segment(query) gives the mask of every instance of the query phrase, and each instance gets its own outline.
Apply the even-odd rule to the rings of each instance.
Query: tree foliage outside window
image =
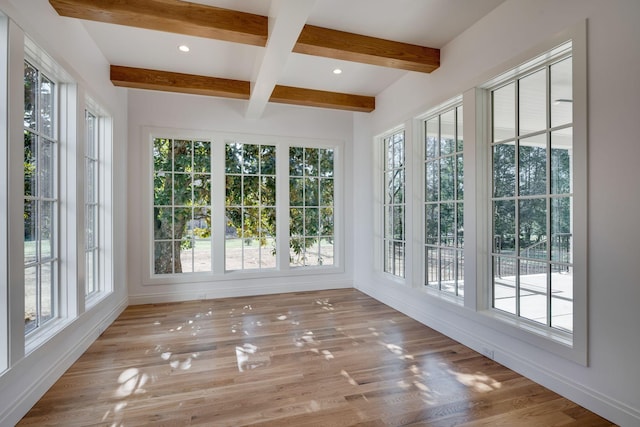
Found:
[[[169,274],[211,271],[211,143],[207,141],[159,138],[153,140],[154,185],[153,206],[154,214],[154,274]]]
[[[56,84],[31,63],[25,60],[24,68],[24,201],[25,325],[25,334],[34,331],[55,317],[57,309],[57,270],[58,266],[57,251],[57,220],[58,210],[57,187],[57,161],[58,145],[55,136],[55,122],[57,112],[55,106]]]

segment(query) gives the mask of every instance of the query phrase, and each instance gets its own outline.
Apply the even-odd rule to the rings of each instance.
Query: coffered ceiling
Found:
[[[48,0],[52,7],[66,19],[80,19],[112,67],[112,82],[119,86],[245,99],[247,103],[246,117],[259,118],[269,102],[275,102],[358,111],[372,111],[375,107],[375,96],[407,73],[431,73],[439,67],[441,48],[505,0],[197,0],[189,3],[176,0]],[[178,46],[188,46],[190,52],[180,52]]]

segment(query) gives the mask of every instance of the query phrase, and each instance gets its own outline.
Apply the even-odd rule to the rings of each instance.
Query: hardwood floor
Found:
[[[611,426],[609,422],[570,401],[353,289],[336,290],[129,307],[25,416],[18,425],[106,426],[258,426],[379,426],[396,425],[451,426]]]

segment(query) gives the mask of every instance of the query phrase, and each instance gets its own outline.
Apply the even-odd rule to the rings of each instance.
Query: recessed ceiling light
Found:
[[[190,51],[190,48],[186,45],[181,45],[177,48],[182,52],[186,52],[185,53]]]
[[[338,75],[342,73],[342,69],[339,68],[335,68],[333,71],[334,74]]]

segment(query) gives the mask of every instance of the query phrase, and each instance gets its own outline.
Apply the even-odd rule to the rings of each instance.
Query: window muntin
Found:
[[[289,218],[290,248],[289,261],[291,267],[330,265],[334,265],[334,149],[328,149],[297,147],[289,147]]]
[[[383,192],[384,196],[383,211],[383,254],[384,272],[404,278],[405,274],[405,252],[406,248],[405,231],[405,210],[406,206],[405,195],[405,133],[403,129],[383,138]]]
[[[425,264],[425,286],[459,296],[464,296],[464,196],[463,133],[462,129],[463,119],[462,106],[457,106],[424,120],[425,150],[424,168],[425,176],[425,202],[424,206],[425,236],[424,246]]]
[[[567,332],[573,332],[573,220],[572,73],[572,57],[565,52],[491,89],[491,166],[492,188],[491,194],[492,242],[492,307],[533,322]]]
[[[225,202],[225,270],[269,269],[277,266],[276,257],[276,147],[272,145],[264,145],[233,142],[225,145],[225,155],[226,193]]]
[[[153,273],[158,274],[172,274],[211,271],[211,143],[207,141],[159,138],[154,138],[153,143],[153,225]]]
[[[59,212],[57,171],[58,167],[58,143],[56,136],[57,111],[56,107],[57,89],[56,83],[28,61],[24,61],[24,233],[25,332],[26,334],[35,331],[58,315],[58,248],[58,228],[57,224]]]
[[[85,114],[85,192],[84,196],[85,216],[85,296],[89,296],[99,291],[99,283],[100,261],[99,255],[100,239],[100,223],[99,204],[100,196],[99,192],[100,184],[99,178],[100,174],[99,151],[99,121],[96,115],[87,110]]]

